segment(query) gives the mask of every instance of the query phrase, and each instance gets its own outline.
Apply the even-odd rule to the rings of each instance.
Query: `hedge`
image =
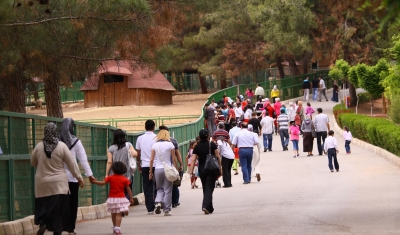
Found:
[[[333,107],[333,113],[336,120],[338,120],[338,115],[342,113],[352,113],[352,111],[350,109],[346,108],[347,107],[343,104],[338,104]]]
[[[369,143],[382,148],[400,157],[400,126],[386,119],[378,118],[372,118],[368,116],[351,113],[343,113],[339,115],[337,120],[340,127],[347,126],[352,133],[353,137],[363,140]]]

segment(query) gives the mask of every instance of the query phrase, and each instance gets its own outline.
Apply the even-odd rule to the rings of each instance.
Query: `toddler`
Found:
[[[344,129],[343,136],[345,140],[345,144],[346,154],[350,154],[351,152],[350,148],[350,144],[352,140],[352,135],[347,126],[345,126]]]

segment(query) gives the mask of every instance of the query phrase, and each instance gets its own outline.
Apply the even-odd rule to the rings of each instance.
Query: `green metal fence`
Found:
[[[0,156],[0,169],[2,173],[0,177],[0,222],[3,222],[22,218],[34,213],[34,169],[30,163],[30,154],[37,143],[39,143],[43,137],[44,133],[44,126],[49,122],[55,122],[60,129],[62,119],[16,113],[4,112],[0,111],[0,146],[3,152]],[[79,122],[75,122],[75,131],[77,136],[82,142],[86,150],[91,167],[96,178],[100,179],[104,178],[107,158],[106,155],[108,146],[112,143],[113,133],[116,128],[109,126],[103,126]],[[195,139],[200,129],[204,128],[203,109],[202,110],[201,116],[192,122],[174,126],[169,126],[170,132],[178,141],[185,167],[186,166],[185,157],[189,147],[189,141]],[[80,206],[86,206],[104,203],[107,197],[108,187],[104,187],[90,184],[86,177],[84,189],[80,190],[79,201]],[[302,95],[301,88],[302,81],[306,75],[267,82],[263,85],[266,91],[276,83],[283,92],[281,98],[286,99],[298,97]],[[241,86],[233,86],[216,92],[209,96],[208,103],[211,99],[220,100],[224,94],[234,99],[238,92],[242,93],[247,87],[255,87],[256,84]],[[134,178],[133,185],[133,193],[137,194],[142,192],[142,182],[141,175],[137,173]],[[325,80],[328,87],[332,86],[332,82],[327,76],[327,72],[322,71],[315,74],[309,74],[309,78],[321,75]],[[137,139],[142,133],[128,133],[128,141],[135,145]]]
[[[84,82],[72,82],[70,86],[60,86],[60,93],[61,101],[62,103],[67,102],[77,102],[81,100],[84,100],[84,94],[80,89]],[[34,100],[34,96],[35,95],[31,94],[26,97],[26,105],[29,106],[33,106],[35,105],[31,102]],[[43,100],[43,104],[45,104],[45,96],[43,91],[39,91],[41,92],[38,92],[39,98]],[[43,90],[44,88],[44,84],[40,82],[37,89],[39,90]]]

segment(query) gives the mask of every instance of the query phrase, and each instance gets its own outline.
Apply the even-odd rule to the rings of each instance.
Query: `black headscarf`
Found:
[[[54,123],[50,122],[51,123],[46,124],[44,131],[44,135],[43,142],[45,153],[48,158],[51,159],[51,154],[53,150],[57,147],[59,140],[57,137],[57,127]]]
[[[60,140],[65,143],[68,147],[70,149],[72,149],[75,145],[79,139],[74,135],[74,122],[72,118],[64,118],[62,122],[62,125],[60,135]]]

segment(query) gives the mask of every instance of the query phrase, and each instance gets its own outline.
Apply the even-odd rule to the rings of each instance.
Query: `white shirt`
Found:
[[[154,143],[156,143],[156,134],[150,131],[146,131],[143,135],[139,136],[136,143],[136,150],[140,150],[141,152],[141,167],[150,167],[151,150]]]
[[[241,107],[236,107],[235,109],[234,107],[235,115],[236,117],[240,117],[243,113],[243,111]]]
[[[244,114],[244,119],[251,119],[252,115],[252,111],[253,113],[252,109],[247,109],[245,113]]]
[[[221,156],[226,158],[229,159],[234,159],[234,154],[232,150],[232,149],[227,142],[224,142],[220,140],[217,141],[218,147],[218,149]]]
[[[257,96],[258,95],[264,96],[265,95],[264,90],[261,86],[258,86],[255,91],[255,95]]]
[[[274,130],[274,119],[269,116],[265,116],[264,119],[263,117],[260,123],[262,128],[261,127],[262,131],[262,134],[272,134]]]
[[[321,90],[322,89],[326,88],[325,83],[323,79],[321,79],[319,83],[320,85]]]
[[[72,149],[70,150],[75,159],[78,158],[80,164],[84,170],[86,176],[88,177],[93,175],[92,171],[88,162],[86,153],[81,141],[79,139],[78,141]],[[72,176],[72,175],[65,163],[64,162],[64,167],[66,171],[68,178],[68,182],[78,182],[76,178]]]
[[[316,116],[315,116],[314,120],[314,124],[315,126],[316,132],[323,132],[328,131],[327,123],[329,123],[329,119],[327,115],[323,113],[321,113]]]
[[[238,148],[245,147],[253,147],[253,146],[258,144],[259,142],[258,138],[254,135],[253,136],[253,132],[251,132],[246,129],[242,129],[241,131],[236,134],[232,142],[232,144],[236,145]]]
[[[326,151],[331,148],[333,148],[337,150],[337,142],[336,138],[335,138],[332,136],[328,136],[325,140],[324,146],[324,150]]]
[[[167,141],[161,141],[153,144],[152,148],[155,152],[154,162],[153,167],[155,167],[155,169],[163,169],[164,167],[163,162],[168,165],[172,165],[171,158],[171,150],[175,149],[174,145],[171,142]],[[161,158],[160,156],[161,153]]]
[[[240,131],[241,131],[241,128],[240,128],[236,126],[232,128],[232,130],[231,128],[229,132],[230,140],[233,140],[236,134]]]
[[[345,131],[344,130],[343,135],[344,139],[350,141],[352,140],[352,135],[350,131],[349,132]]]

